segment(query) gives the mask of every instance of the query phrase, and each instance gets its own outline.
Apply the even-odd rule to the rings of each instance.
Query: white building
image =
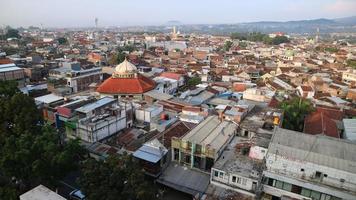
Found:
[[[356,199],[356,144],[347,141],[321,135],[311,135],[279,128],[276,128],[270,144],[266,158],[266,170],[264,171],[263,190],[266,194],[266,199],[277,199],[283,197],[290,197],[295,199],[332,200],[345,199],[349,200]]]
[[[161,105],[150,105],[152,106],[141,107],[135,110],[135,114],[136,118],[137,121],[150,123],[153,117],[157,116],[158,115],[162,112],[163,112],[163,106]]]
[[[46,187],[42,185],[40,185],[36,187],[25,193],[21,195],[20,196],[20,200],[65,200],[67,199],[54,192]]]
[[[163,77],[156,77],[153,79],[157,84],[155,90],[160,92],[163,93],[170,94],[174,94],[178,89],[178,81],[174,79]]]
[[[109,97],[105,97],[95,102],[84,106],[77,109],[76,110],[79,119],[77,123],[77,128],[74,137],[77,137],[87,142],[93,143],[104,139],[118,132],[123,129],[132,125],[132,118],[133,113],[131,104],[122,102],[118,103],[116,99]]]
[[[67,86],[71,88],[72,92],[75,93],[82,91],[88,90],[89,89],[89,85],[93,83],[100,83],[103,79],[102,70],[100,67],[96,67],[88,69],[83,69],[81,68],[79,63],[75,62],[72,62],[68,63],[63,63],[63,67],[51,70],[49,73],[50,79],[62,79],[66,80],[66,82]]]
[[[235,191],[239,193],[254,197],[257,189],[258,185],[259,178],[262,173],[263,162],[255,161],[246,155],[236,153],[236,147],[239,143],[243,142],[247,139],[240,137],[235,137],[231,142],[226,148],[218,160],[214,164],[211,170],[210,183],[222,188]]]
[[[342,80],[347,83],[351,83],[352,82],[356,83],[356,74],[355,70],[350,71],[344,72],[343,72],[342,76]]]

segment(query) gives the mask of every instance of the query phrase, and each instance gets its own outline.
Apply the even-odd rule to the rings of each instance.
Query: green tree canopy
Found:
[[[42,119],[41,114],[32,98],[19,92],[19,91],[13,82],[4,81],[0,83],[0,199],[17,199],[18,195],[25,191],[34,187],[41,183],[49,187],[55,187],[56,181],[64,176],[68,172],[76,169],[78,161],[85,152],[79,144],[79,141],[73,140],[65,144],[61,142],[59,135],[51,126],[44,124]]]
[[[65,37],[61,37],[57,39],[58,43],[61,45],[66,44],[68,42],[66,38]]]
[[[355,60],[350,59],[346,61],[347,67],[351,67],[355,69],[356,69],[356,60]]]
[[[123,52],[118,52],[114,54],[110,57],[109,62],[109,64],[112,66],[114,66],[124,61],[126,57],[126,54]]]
[[[277,36],[273,38],[270,38],[269,35],[258,32],[254,32],[250,33],[232,33],[230,37],[233,39],[244,40],[246,40],[256,42],[263,42],[266,44],[274,45],[278,45],[284,43],[288,43],[291,41],[285,36]]]
[[[0,80],[0,95],[1,95],[0,97],[4,97],[8,98],[14,95],[15,94],[20,92],[20,91],[17,87],[17,82],[15,81],[4,81]]]
[[[228,40],[228,41],[225,42],[224,47],[223,46],[224,51],[229,51],[233,44],[233,42]]]
[[[284,117],[282,127],[288,129],[302,132],[304,127],[304,120],[306,116],[314,110],[312,103],[308,100],[297,97],[287,101],[285,101],[280,104],[280,108],[284,111]]]
[[[189,87],[195,86],[201,83],[201,78],[199,77],[193,77],[189,79],[188,78],[187,85]]]
[[[145,180],[144,172],[138,162],[130,155],[114,155],[109,157],[105,162],[101,161],[97,161],[91,158],[84,162],[81,171],[79,182],[81,189],[86,196],[88,200],[147,200],[156,199],[155,195],[157,191],[156,187]]]
[[[19,38],[22,36],[19,35],[19,31],[15,29],[9,28],[11,29],[8,29],[6,34],[6,38]]]

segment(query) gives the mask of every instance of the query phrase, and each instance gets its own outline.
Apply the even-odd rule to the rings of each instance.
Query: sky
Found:
[[[207,24],[230,23],[236,23],[260,21],[283,21],[307,19],[330,18],[336,18],[352,16],[356,15],[356,0],[0,0],[0,26],[9,25],[15,27],[23,26],[26,27],[31,25],[39,27],[41,23],[45,27],[83,27],[94,26],[94,21],[97,16],[100,27],[113,26],[156,25],[161,25],[173,20],[186,24]]]

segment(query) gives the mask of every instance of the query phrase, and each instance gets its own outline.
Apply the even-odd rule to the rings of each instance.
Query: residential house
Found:
[[[73,136],[80,139],[91,143],[95,142],[100,141],[111,136],[128,127],[132,126],[133,113],[131,103],[119,102],[115,99],[110,97],[105,97],[100,99],[93,103],[88,104],[78,108],[75,110],[78,115],[78,120],[76,124],[76,131]]]
[[[313,97],[315,93],[314,89],[310,86],[306,86],[302,85],[303,86],[298,86],[297,89],[298,93],[301,97],[309,99],[313,98]]]
[[[165,167],[167,167],[168,163],[169,163],[167,158],[168,156],[168,151],[166,147],[160,143],[157,139],[154,139],[150,141],[145,143],[137,150],[133,153],[133,156],[138,159],[140,164],[148,175],[155,177],[158,177],[162,172]]]
[[[185,135],[180,137],[172,137],[172,160],[179,163],[187,166],[205,171],[210,171],[211,168],[222,153],[224,149],[233,138],[237,131],[237,124],[227,121],[223,121],[217,116],[210,116],[202,122]]]

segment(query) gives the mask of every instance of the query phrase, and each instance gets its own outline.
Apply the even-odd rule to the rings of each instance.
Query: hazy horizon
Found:
[[[350,0],[252,0],[248,1],[240,0],[221,0],[217,1],[209,0],[202,0],[190,1],[186,0],[176,1],[154,0],[150,1],[138,0],[104,0],[100,1],[90,0],[63,0],[59,1],[33,0],[14,0],[1,3],[3,8],[0,14],[0,26],[8,25],[16,27],[40,26],[42,23],[44,27],[93,27],[95,17],[99,18],[99,27],[115,26],[162,25],[169,21],[178,21],[184,24],[204,24],[237,23],[263,21],[280,21],[303,20],[326,18],[330,19],[354,16],[356,12],[356,0]]]

